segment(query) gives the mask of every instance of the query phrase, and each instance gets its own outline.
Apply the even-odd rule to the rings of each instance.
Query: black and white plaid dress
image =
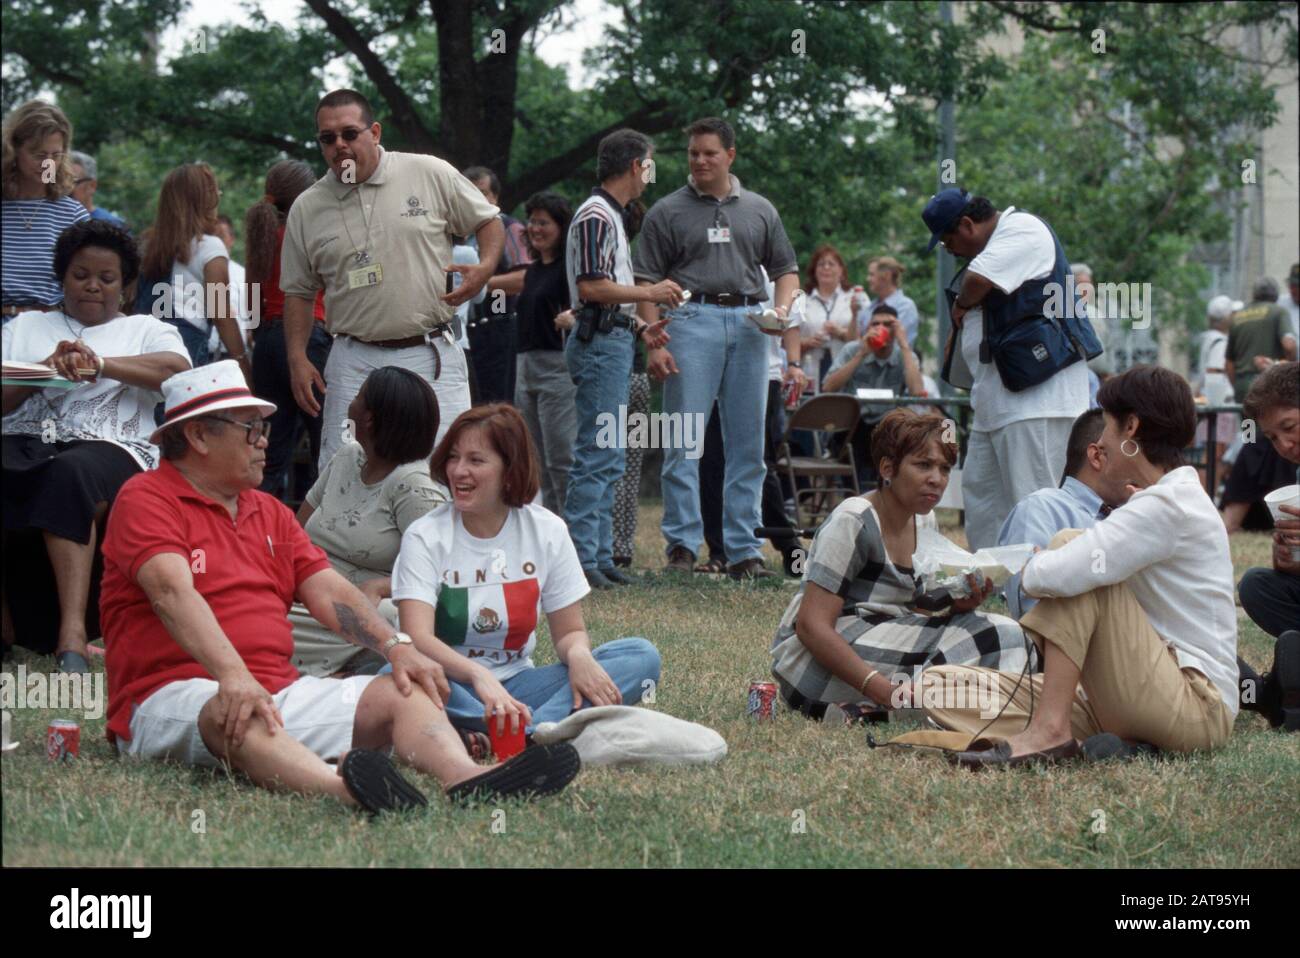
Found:
[[[819,716],[827,703],[855,703],[867,701],[860,691],[834,676],[814,658],[797,636],[795,622],[809,581],[841,597],[844,603],[835,628],[860,658],[889,677],[937,664],[977,665],[1004,671],[1021,672],[1029,654],[1037,665],[1037,652],[1026,642],[1020,624],[1009,617],[981,612],[932,615],[911,611],[915,587],[911,568],[896,567],[888,556],[875,509],[866,497],[854,497],[841,503],[816,533],[804,571],[804,583],[784,613],[771,648],[774,674],[786,703],[795,709]]]

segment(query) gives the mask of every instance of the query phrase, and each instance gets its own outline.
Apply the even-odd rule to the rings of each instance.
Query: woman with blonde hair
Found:
[[[52,271],[56,239],[69,227],[90,217],[84,207],[70,196],[74,179],[69,154],[72,142],[72,126],[57,106],[35,99],[16,108],[4,119],[2,139],[3,233],[4,238],[0,289],[5,323],[20,312],[54,310],[63,300],[62,284]]]
[[[154,301],[151,311],[179,329],[195,367],[210,362],[208,343],[211,326],[214,321],[229,357],[237,361],[251,384],[251,366],[230,294],[229,253],[218,235],[217,213],[221,195],[215,175],[206,163],[188,163],[171,170],[163,180],[156,219],[143,257],[142,275],[171,284],[163,302]]]

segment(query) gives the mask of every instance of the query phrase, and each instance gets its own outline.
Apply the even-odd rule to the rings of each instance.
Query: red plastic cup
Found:
[[[868,344],[870,348],[875,349],[883,348],[888,342],[891,335],[888,329],[882,327],[878,327],[868,335]]]
[[[526,746],[524,729],[525,722],[522,714],[518,716],[518,729],[515,733],[511,731],[511,719],[510,715],[505,716],[505,732],[498,733],[498,720],[501,716],[491,716],[488,722],[488,733],[493,753],[499,761],[504,761],[522,752]]]

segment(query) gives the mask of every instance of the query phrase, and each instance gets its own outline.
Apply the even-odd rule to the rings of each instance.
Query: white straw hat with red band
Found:
[[[175,423],[224,410],[242,408],[258,408],[264,417],[276,412],[276,405],[258,398],[251,393],[239,364],[233,360],[226,360],[190,369],[173,375],[162,383],[165,411],[164,422],[150,435],[150,442],[156,444],[164,430]]]

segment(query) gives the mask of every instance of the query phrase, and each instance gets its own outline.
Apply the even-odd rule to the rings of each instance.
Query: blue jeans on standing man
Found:
[[[600,413],[609,413],[617,423],[619,406],[627,404],[634,345],[631,330],[617,327],[606,333],[595,332],[590,342],[581,343],[576,335],[570,333],[565,346],[565,357],[569,373],[576,387],[577,429],[565,503],[564,515],[583,570],[606,569],[613,567],[613,508],[616,484],[625,471],[625,437],[617,434],[613,443],[597,441],[609,438],[610,430],[601,430]]]
[[[761,498],[766,469],[764,458],[764,428],[768,390],[769,348],[766,335],[745,315],[754,307],[728,307],[691,303],[673,311],[668,349],[680,371],[664,381],[663,412],[696,417],[692,427],[701,442],[715,399],[718,405],[725,457],[725,484],[723,488],[723,541],[729,565],[761,556],[761,544],[753,530],[761,524]],[[704,539],[699,490],[700,458],[689,458],[686,448],[665,448],[661,482],[664,505],[662,528],[668,552],[680,544],[697,557]]]

